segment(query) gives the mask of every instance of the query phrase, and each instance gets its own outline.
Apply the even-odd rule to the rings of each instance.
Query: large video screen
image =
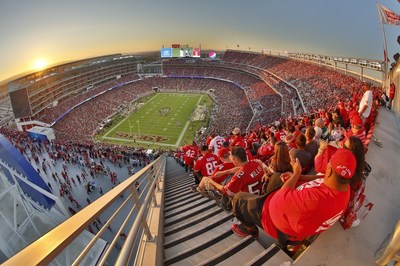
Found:
[[[28,117],[33,116],[30,106],[28,97],[28,93],[26,88],[23,88],[9,93],[15,118]]]
[[[187,45],[185,45],[173,44],[171,48],[162,48],[161,51],[161,58],[190,58],[195,57],[193,58],[198,58],[201,56],[201,52],[200,48],[195,47],[197,48],[190,47]]]

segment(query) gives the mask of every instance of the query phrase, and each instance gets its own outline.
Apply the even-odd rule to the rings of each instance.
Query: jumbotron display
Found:
[[[200,58],[201,51],[200,48],[197,48],[189,47],[189,45],[172,44],[170,48],[162,48],[161,51],[161,58]]]

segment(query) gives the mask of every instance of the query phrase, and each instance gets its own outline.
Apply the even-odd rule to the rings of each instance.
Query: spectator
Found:
[[[192,145],[187,145],[182,147],[182,149],[184,153],[184,158],[185,170],[187,173],[190,169],[190,171],[193,169],[194,161],[198,154],[198,148],[196,144],[197,143],[193,141]]]
[[[274,148],[277,141],[275,136],[273,135],[272,135],[269,142],[267,141],[263,143],[261,147],[257,150],[258,159],[262,160],[263,162],[267,161],[270,157],[274,155]]]
[[[213,154],[218,155],[218,151],[223,147],[223,143],[225,142],[225,138],[224,138],[218,134],[214,134],[213,136],[214,136],[211,140],[209,145],[209,149],[212,150]]]
[[[326,127],[322,118],[317,118],[315,122],[315,126],[321,129],[322,132],[320,138],[322,140],[329,140],[330,137],[328,128]],[[317,132],[317,129],[316,130]]]
[[[241,136],[241,132],[240,128],[237,127],[232,130],[233,137],[232,135],[232,138],[231,136],[230,147],[236,146],[244,141],[242,135]]]
[[[345,210],[349,201],[350,193],[349,184],[356,168],[356,158],[350,151],[343,149],[339,149],[331,159],[324,177],[322,178],[306,176],[300,176],[302,169],[298,159],[292,161],[293,173],[288,173],[281,176],[284,182],[281,188],[261,197],[244,193],[237,193],[233,199],[233,214],[241,223],[232,225],[233,232],[240,236],[244,237],[251,234],[254,238],[259,236],[257,225],[265,230],[268,235],[280,241],[283,246],[287,245],[286,241],[301,241],[310,236],[321,233],[329,228],[341,217]]]
[[[197,192],[197,187],[200,183],[201,179],[206,176],[211,176],[213,173],[216,166],[218,162],[218,157],[212,153],[209,152],[208,148],[205,144],[201,149],[201,156],[196,161],[194,165],[193,172],[194,172],[195,180],[196,185],[191,188],[193,192]]]
[[[364,83],[363,86],[364,91],[365,91],[360,102],[358,112],[362,120],[363,124],[364,124],[366,120],[369,116],[371,112],[372,106],[373,96],[370,83]]]
[[[306,141],[305,150],[309,152],[311,156],[312,160],[312,165],[314,165],[314,159],[317,154],[319,146],[319,142],[314,139],[316,133],[314,127],[310,126],[308,127],[307,128],[305,133]]]
[[[362,142],[365,148],[366,148],[366,143],[365,145],[366,137],[366,133],[364,128],[363,127],[363,122],[361,117],[357,115],[353,116],[350,123],[351,124],[351,128],[346,132],[345,129],[342,129],[342,133],[345,138],[349,138],[351,136],[355,136],[359,138]]]
[[[209,187],[206,187],[206,184],[208,184],[210,179],[219,184],[227,183],[230,179],[230,178],[233,174],[229,173],[218,175],[218,173],[224,172],[231,169],[235,167],[230,158],[230,152],[229,148],[220,148],[219,151],[218,157],[219,159],[222,163],[218,165],[210,176],[203,176],[203,177],[197,189],[200,192],[205,190],[203,189],[205,189],[209,190],[213,188]]]
[[[390,85],[389,96],[389,100],[388,109],[391,110],[393,99],[394,101],[395,96],[395,92],[396,88],[394,83],[392,82]]]
[[[311,155],[305,148],[306,142],[306,138],[304,134],[300,133],[301,134],[297,136],[296,141],[297,148],[292,149],[289,151],[289,155],[293,158],[295,158],[299,159],[301,166],[303,171],[301,172],[304,174],[310,171],[312,163],[312,159]]]
[[[274,149],[275,153],[274,154],[271,158],[268,167],[267,175],[271,175],[275,173],[275,172],[282,173],[290,171],[292,171],[292,167],[290,163],[290,158],[288,146],[287,147],[286,143],[281,141],[282,142],[277,142]]]
[[[264,175],[264,171],[262,165],[258,162],[252,161],[248,161],[247,158],[245,149],[242,147],[236,146],[231,148],[230,158],[233,163],[236,167],[240,167],[239,171],[237,171],[228,183],[224,186],[220,185],[212,179],[209,179],[209,184],[211,185],[221,192],[229,197],[231,197],[236,193],[241,191],[259,195],[261,193],[262,183],[262,179]]]
[[[365,185],[366,180],[364,176],[364,171],[366,163],[365,162],[365,157],[364,148],[363,144],[360,139],[354,136],[350,136],[344,143],[343,148],[350,150],[355,156],[357,164],[353,178],[351,179],[350,188],[351,188],[349,204],[343,216],[340,220],[344,228],[349,228],[354,227],[357,223],[356,219],[359,219],[353,214],[354,208],[358,208],[355,205],[359,204],[358,200],[361,200],[356,198],[359,190],[362,190]]]

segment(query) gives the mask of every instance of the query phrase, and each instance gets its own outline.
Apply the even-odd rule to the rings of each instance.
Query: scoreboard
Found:
[[[187,45],[173,44],[172,43],[171,47],[161,49],[161,58],[200,58],[201,51],[200,48],[196,47],[194,48]]]

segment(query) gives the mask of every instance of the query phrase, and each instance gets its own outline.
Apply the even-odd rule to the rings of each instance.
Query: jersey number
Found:
[[[209,162],[205,164],[206,169],[208,177],[209,176],[211,176],[216,166],[217,162],[218,161],[212,161],[214,162]]]
[[[249,193],[256,195],[259,195],[260,193],[260,189],[258,188],[257,187],[259,183],[259,181],[256,181],[256,182],[249,185],[248,184],[248,189]],[[255,189],[256,188],[258,189]]]
[[[189,149],[186,153],[186,156],[190,158],[194,158],[195,152],[196,151],[190,150]]]

